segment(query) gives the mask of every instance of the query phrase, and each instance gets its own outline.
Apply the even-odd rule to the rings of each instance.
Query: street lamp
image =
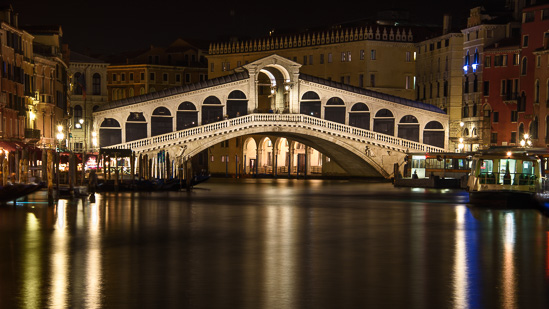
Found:
[[[58,139],[59,148],[61,148],[61,143],[64,138],[63,127],[62,125],[58,125],[57,127],[58,133],[56,135],[57,141]]]
[[[520,142],[521,147],[531,147],[532,143],[530,139],[530,138],[529,134],[525,133],[523,136],[523,138]]]

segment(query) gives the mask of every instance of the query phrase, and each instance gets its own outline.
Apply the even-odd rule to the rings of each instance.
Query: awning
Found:
[[[0,141],[0,148],[4,149],[11,152],[12,151],[20,150],[21,149],[26,148],[26,146],[24,143],[20,142],[12,142]]]

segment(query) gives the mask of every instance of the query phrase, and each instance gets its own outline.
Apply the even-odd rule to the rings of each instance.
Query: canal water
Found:
[[[123,193],[97,194],[93,203],[86,199],[62,200],[55,206],[47,206],[45,192],[33,193],[23,204],[0,206],[0,308],[549,308],[549,219],[537,209],[483,209],[470,207],[465,191],[395,188],[391,184],[354,181],[246,179],[242,180],[212,179],[189,192]]]

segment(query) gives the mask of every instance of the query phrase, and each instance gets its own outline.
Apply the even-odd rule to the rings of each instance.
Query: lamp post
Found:
[[[521,147],[526,147],[524,148],[531,147],[532,143],[532,140],[531,142],[529,134],[525,133],[523,136],[523,138],[520,142]]]

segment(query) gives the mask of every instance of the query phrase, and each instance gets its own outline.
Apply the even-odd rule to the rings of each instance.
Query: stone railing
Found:
[[[252,114],[244,116],[222,121],[156,136],[148,138],[111,146],[105,148],[126,149],[130,149],[136,151],[147,151],[148,149],[159,148],[177,143],[183,143],[187,140],[193,140],[207,138],[216,135],[224,134],[229,131],[240,130],[259,126],[264,127],[299,127],[309,130],[342,137],[393,149],[404,152],[408,151],[423,152],[443,152],[445,149],[404,139],[389,135],[342,124],[302,114]],[[265,132],[269,132],[268,128]]]

